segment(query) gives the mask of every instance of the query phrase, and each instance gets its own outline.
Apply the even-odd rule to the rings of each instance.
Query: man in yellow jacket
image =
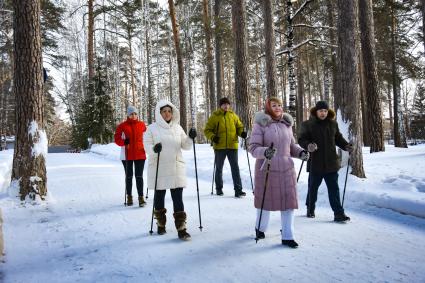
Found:
[[[246,193],[242,191],[242,186],[238,162],[238,136],[239,136],[245,139],[248,134],[244,131],[244,127],[238,116],[230,109],[230,102],[228,98],[224,97],[219,100],[220,108],[213,112],[206,125],[204,131],[205,136],[212,141],[215,154],[215,158],[216,170],[215,174],[216,192],[219,196],[223,195],[223,186],[222,171],[225,158],[227,157],[231,166],[231,170],[235,193],[235,197],[241,197],[246,195]]]

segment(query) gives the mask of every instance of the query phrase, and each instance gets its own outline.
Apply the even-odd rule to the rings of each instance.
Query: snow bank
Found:
[[[9,187],[11,175],[13,156],[13,151],[11,150],[8,150],[4,151],[0,151],[0,194],[5,193],[7,188]]]
[[[385,152],[369,154],[369,148],[363,147],[365,169],[367,178],[362,180],[350,174],[348,177],[345,201],[362,202],[366,204],[389,209],[405,214],[425,218],[425,173],[425,145],[412,146],[407,149],[396,148],[387,144]],[[196,144],[198,167],[198,178],[211,183],[214,163],[213,151],[208,144]],[[120,152],[120,147],[112,143],[105,145],[94,144],[90,151],[111,160],[119,160]],[[243,187],[249,190],[251,187],[248,164],[245,150],[239,149],[239,163]],[[194,177],[193,151],[183,151],[188,175]],[[346,167],[342,167],[339,173],[339,181],[342,195],[346,171]],[[300,186],[307,185],[307,174],[304,169],[300,181]],[[224,183],[232,183],[230,174],[223,174]],[[225,162],[223,172],[230,172],[229,162]],[[252,175],[255,161],[249,154]],[[299,160],[295,160],[297,171],[301,163]]]

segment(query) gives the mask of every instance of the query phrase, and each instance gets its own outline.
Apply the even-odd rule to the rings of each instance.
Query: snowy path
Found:
[[[224,197],[210,196],[210,177],[200,178],[202,220],[203,232],[199,231],[198,213],[195,180],[189,176],[189,186],[184,192],[185,208],[188,214],[188,232],[192,234],[192,242],[178,241],[172,218],[172,203],[168,192],[166,197],[167,217],[167,235],[149,235],[153,195],[150,190],[147,207],[123,207],[124,195],[124,176],[122,166],[118,161],[110,161],[93,154],[48,154],[48,187],[50,191],[50,202],[39,205],[29,205],[24,209],[10,198],[0,198],[5,224],[6,263],[0,265],[4,282],[289,282],[425,282],[423,259],[425,252],[425,219],[400,214],[391,210],[374,207],[355,202],[348,202],[347,214],[354,219],[348,224],[335,224],[325,194],[321,192],[315,219],[306,219],[303,201],[306,186],[300,186],[300,209],[296,211],[295,233],[301,248],[293,250],[280,245],[280,220],[277,213],[273,213],[265,240],[255,244],[253,226],[255,212],[251,192],[243,199],[234,199],[229,179],[225,177]]]

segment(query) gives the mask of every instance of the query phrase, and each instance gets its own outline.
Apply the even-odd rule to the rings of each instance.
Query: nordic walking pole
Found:
[[[128,169],[128,162],[127,158],[128,152],[128,145],[125,145],[125,184],[124,189],[125,187],[124,193],[125,191],[124,197],[125,195],[124,199],[125,199],[124,205],[127,206],[127,194],[126,189]]]
[[[213,189],[214,181],[216,166],[216,153],[214,149],[214,157],[215,155],[214,162],[213,173],[212,178],[211,193],[212,196],[213,194]]]
[[[349,155],[347,163],[347,168],[346,172],[345,181],[343,193],[342,205],[342,209],[344,206],[344,201],[346,189],[348,174],[350,163],[350,155]]]
[[[213,195],[213,191],[214,179],[216,171],[216,152],[213,148],[215,157],[214,160],[213,174],[212,178],[211,193],[211,195]],[[216,136],[218,136],[219,122],[217,123],[216,132]],[[212,147],[214,143],[213,141],[212,141],[211,142]]]
[[[265,181],[265,185],[263,193],[262,203],[261,206],[260,215],[258,225],[258,230],[260,229],[262,214],[264,205],[266,190],[268,182],[268,178],[270,169],[270,164],[271,160],[268,159],[267,161],[267,165]],[[258,237],[258,233],[256,233],[256,239],[255,237],[256,243],[257,243],[259,239]],[[273,148],[273,143],[272,143],[270,148]]]
[[[148,199],[148,194],[149,188],[147,187],[146,195],[146,199]]]
[[[199,221],[200,225],[199,228],[201,232],[203,227],[202,228],[201,215],[200,205],[199,188],[198,181],[197,164],[196,154],[195,143],[195,138],[193,138],[193,150],[194,154],[195,170],[196,183],[197,191],[198,209],[199,217]]]
[[[303,159],[299,170],[299,172],[297,178],[297,184],[303,167],[304,161]]]
[[[155,198],[155,194],[157,187],[158,172],[159,164],[160,152],[158,152],[158,156],[156,170],[155,182],[154,191],[154,199],[152,207],[152,213],[151,224],[151,228],[149,232],[152,236],[153,232],[153,222],[154,214]]]
[[[247,158],[249,170],[251,185],[253,194],[254,194],[254,190],[252,176],[251,170],[249,157],[248,153],[248,149],[247,140],[246,138],[244,139],[245,143],[245,147]]]

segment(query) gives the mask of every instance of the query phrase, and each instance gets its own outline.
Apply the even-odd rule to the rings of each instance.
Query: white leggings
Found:
[[[292,209],[288,209],[290,210],[281,211],[281,229],[282,227],[281,238],[284,240],[293,240],[294,238],[293,232],[294,230],[294,210]],[[259,231],[266,232],[268,225],[270,217],[270,211],[264,210],[263,208],[261,219],[260,227]],[[260,209],[257,209],[256,225],[255,226],[257,230],[259,225],[260,212]]]

